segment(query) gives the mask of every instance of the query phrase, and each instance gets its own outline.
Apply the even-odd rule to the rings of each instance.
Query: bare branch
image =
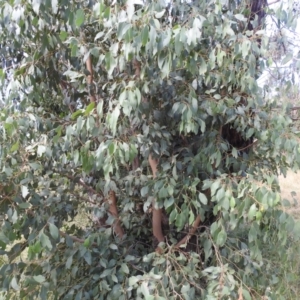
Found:
[[[64,232],[60,230],[59,231],[60,235],[64,237],[68,237],[74,241],[75,242],[83,243],[86,241],[83,239],[79,238],[75,236],[71,236]],[[97,243],[92,243],[93,246],[98,246]]]
[[[269,6],[274,4],[280,2],[280,0],[275,0],[269,3],[268,4]]]
[[[187,244],[192,235],[194,235],[196,231],[199,226],[200,222],[201,222],[200,215],[198,215],[194,222],[192,227],[189,231],[187,235],[178,242],[175,246],[177,248],[178,248],[182,245]]]

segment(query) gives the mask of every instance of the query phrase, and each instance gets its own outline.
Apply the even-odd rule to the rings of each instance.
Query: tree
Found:
[[[138,2],[133,0],[110,3],[106,1],[33,1],[25,2],[1,1],[2,11],[1,40],[5,41],[7,47],[23,53],[21,64],[8,84],[11,90],[20,93],[20,104],[17,110],[12,108],[10,96],[6,96],[6,104],[1,110],[1,212],[5,215],[1,231],[1,253],[9,258],[0,271],[3,294],[8,298],[78,299],[258,299],[274,281],[264,257],[264,245],[275,242],[282,259],[285,253],[285,245],[290,234],[298,238],[299,224],[295,225],[292,217],[280,210],[280,193],[276,174],[292,167],[297,168],[300,160],[297,134],[288,115],[283,111],[275,116],[272,112],[277,103],[266,101],[256,81],[264,69],[269,40],[263,30],[267,2],[213,1],[186,2],[174,1],[169,7],[160,1]],[[84,227],[79,227],[73,221],[82,210],[89,213]],[[293,26],[294,15],[285,9],[281,21]],[[277,297],[275,289],[269,296]]]

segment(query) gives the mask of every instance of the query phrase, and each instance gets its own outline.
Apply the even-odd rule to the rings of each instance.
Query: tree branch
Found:
[[[163,242],[165,241],[164,236],[162,230],[162,209],[159,209],[155,208],[155,199],[152,204],[153,209],[152,210],[152,222],[153,236],[157,239],[158,243]],[[151,154],[150,154],[148,159],[150,166],[152,170],[153,178],[156,178],[157,169],[158,161],[151,156]],[[161,247],[157,247],[156,252],[160,253],[161,255],[162,251]]]
[[[117,201],[115,192],[111,190],[109,194],[109,212],[113,217],[114,215],[115,220],[113,225],[113,229],[115,233],[119,238],[123,238],[124,234],[123,227],[122,229],[121,224],[119,218],[117,206]]]
[[[124,232],[122,228],[120,223],[119,218],[117,207],[117,203],[116,196],[114,191],[110,191],[108,200],[107,198],[106,200],[102,192],[98,192],[93,188],[85,183],[81,178],[77,178],[73,176],[66,174],[61,174],[67,178],[76,182],[82,186],[91,193],[103,197],[104,201],[108,201],[109,207],[108,212],[116,219],[113,226],[114,231],[119,238],[121,238],[124,236]],[[89,202],[93,203],[90,201],[89,201]]]
[[[60,235],[64,237],[68,237],[74,241],[75,242],[83,243],[86,241],[83,239],[79,238],[75,236],[71,236],[64,232],[60,230],[59,231]],[[93,246],[98,246],[97,243],[92,243]]]
[[[77,178],[73,176],[68,174],[61,173],[59,173],[63,176],[75,182],[76,182],[82,186],[91,193],[94,194],[98,195],[104,198],[104,194],[100,191],[101,192],[98,192],[93,188],[85,183],[82,179],[83,178]]]
[[[274,4],[280,2],[280,0],[275,0],[273,1],[268,3],[269,6]]]
[[[96,102],[96,99],[94,94],[90,87],[92,87],[93,83],[93,72],[92,61],[91,56],[89,56],[86,61],[86,67],[89,73],[89,75],[87,77],[87,81],[89,89],[90,97],[90,102]]]
[[[299,106],[294,107],[290,108],[290,110],[299,110],[300,108]]]
[[[178,242],[175,246],[175,248],[179,248],[182,244],[183,245],[187,244],[192,235],[194,235],[196,231],[199,226],[200,222],[201,222],[200,215],[198,215],[195,220],[193,224],[192,229],[191,227],[187,235]]]

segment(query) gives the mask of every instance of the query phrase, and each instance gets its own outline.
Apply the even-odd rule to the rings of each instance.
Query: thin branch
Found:
[[[175,248],[179,248],[180,246],[185,244],[186,245],[191,237],[193,235],[194,235],[199,226],[201,221],[200,216],[201,215],[198,215],[194,222],[192,227],[189,231],[187,235],[178,242],[175,246]]]
[[[62,173],[59,173],[63,176],[75,182],[76,182],[82,186],[91,193],[94,194],[98,195],[104,198],[104,196],[102,192],[98,192],[93,188],[85,183],[82,179],[83,178],[77,178],[71,175],[66,174]]]
[[[281,1],[279,0],[275,0],[269,3],[268,4],[269,6],[277,3]]]
[[[95,189],[90,186],[87,185],[81,178],[79,179],[70,175],[66,174],[61,174],[71,180],[72,180],[76,182],[82,186],[91,193],[103,197],[104,201],[108,201],[109,207],[108,212],[116,219],[113,226],[114,231],[119,238],[121,238],[124,236],[124,232],[121,226],[118,213],[116,195],[114,191],[110,191],[109,195],[109,199],[105,199],[105,198],[102,192],[98,193]],[[94,202],[90,201],[88,202],[92,203]]]
[[[258,142],[258,140],[255,140],[254,142],[242,148],[237,149],[237,151],[242,151],[247,149],[257,144]]]
[[[83,239],[79,238],[75,236],[71,236],[64,232],[60,230],[59,231],[60,235],[64,237],[69,237],[71,239],[75,242],[83,243],[86,241]],[[97,247],[98,246],[97,243],[93,242],[92,245]]]
[[[300,108],[300,106],[295,106],[297,107],[288,108],[291,110],[299,110]]]

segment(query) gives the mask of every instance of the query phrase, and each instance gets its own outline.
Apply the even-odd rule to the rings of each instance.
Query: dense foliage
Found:
[[[279,300],[275,287],[277,273],[271,272],[272,263],[265,260],[264,253],[265,245],[276,244],[281,257],[285,257],[285,244],[290,237],[297,238],[300,228],[289,215],[280,210],[281,201],[276,172],[285,172],[289,168],[298,168],[300,163],[299,138],[284,107],[275,114],[276,101],[267,101],[263,90],[256,82],[270,62],[266,60],[270,44],[264,29],[265,12],[275,18],[280,26],[294,27],[296,23],[294,14],[281,7],[279,13],[268,8],[265,1],[197,1],[186,3],[177,0],[166,6],[162,1],[128,1],[38,0],[24,1],[1,1],[1,53],[3,61],[12,58],[16,65],[11,64],[12,76],[8,77],[6,64],[1,71],[4,102],[1,109],[0,164],[0,210],[3,217],[0,233],[1,254],[8,258],[0,270],[0,290],[6,299],[191,299],[258,299],[264,296]],[[77,217],[86,218],[80,227],[76,221]],[[163,230],[163,240],[155,233]]]

